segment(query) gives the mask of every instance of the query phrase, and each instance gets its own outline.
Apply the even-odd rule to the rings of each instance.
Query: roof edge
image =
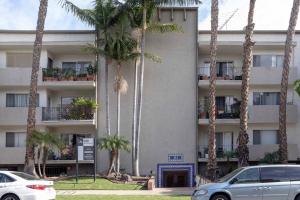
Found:
[[[95,31],[93,30],[46,30],[45,29],[44,34],[94,34]],[[0,33],[5,33],[22,34],[34,34],[37,32],[34,30],[12,30],[4,29],[0,29]]]

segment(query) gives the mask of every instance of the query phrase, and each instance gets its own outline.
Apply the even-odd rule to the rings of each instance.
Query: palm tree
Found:
[[[249,137],[247,133],[248,127],[248,109],[249,93],[250,71],[250,66],[252,62],[253,57],[252,53],[253,47],[255,43],[252,41],[254,26],[253,19],[255,3],[256,0],[250,0],[250,4],[248,16],[248,25],[246,26],[246,30],[244,46],[243,63],[242,72],[243,70],[242,78],[241,95],[242,101],[241,99],[240,114],[240,130],[238,138],[238,146],[237,150],[238,154],[239,166],[247,166],[249,158],[249,150],[247,145],[249,141]]]
[[[297,22],[299,10],[300,0],[294,0],[293,2],[293,6],[291,12],[288,30],[287,33],[286,41],[285,46],[285,50],[283,66],[281,85],[280,97],[279,116],[279,159],[281,163],[287,163],[288,161],[287,139],[286,128],[286,114],[287,94],[288,84],[289,70],[291,61],[293,45],[293,40],[295,33],[295,29]]]
[[[214,181],[216,177],[216,169],[217,165],[216,160],[216,141],[215,137],[216,121],[216,70],[216,63],[217,45],[217,41],[218,19],[218,0],[212,0],[211,3],[211,31],[210,54],[210,73],[209,96],[209,129],[208,154],[209,158],[208,159],[207,168],[208,176],[210,180]]]
[[[129,141],[124,138],[125,137],[120,137],[116,135],[112,136],[108,136],[104,138],[100,139],[99,143],[98,141],[99,146],[97,146],[101,149],[105,149],[109,151],[111,156],[110,157],[110,162],[109,169],[107,173],[107,175],[110,175],[114,169],[116,164],[117,157],[119,153],[117,153],[121,150],[124,150],[128,152],[130,151],[130,148]]]
[[[132,136],[133,149],[132,156],[133,161],[132,165],[133,169],[132,169],[134,176],[139,176],[139,163],[140,141],[140,133],[143,96],[144,70],[146,53],[145,55],[146,37],[146,32],[149,27],[147,23],[153,21],[152,17],[158,6],[165,4],[175,4],[179,5],[196,3],[197,5],[200,1],[198,0],[128,0],[127,3],[128,7],[132,7],[131,12],[134,11],[138,13],[135,17],[136,22],[134,27],[138,36],[137,38],[138,46],[137,50],[142,54],[136,62],[135,67],[134,95],[133,100],[133,113]],[[158,29],[162,30],[166,30],[173,26],[171,26],[166,29],[159,28],[164,26],[156,26]],[[152,26],[154,31],[155,30],[154,26]]]
[[[65,10],[72,12],[76,16],[82,21],[95,28],[95,44],[96,48],[100,48],[101,46],[105,46],[108,42],[108,33],[110,29],[117,21],[117,16],[119,13],[115,1],[109,0],[95,0],[93,9],[82,9],[78,7],[71,2],[67,0],[63,0],[61,5],[67,9]],[[108,70],[110,59],[105,55],[105,72],[104,74],[105,78],[104,84],[105,82],[105,101],[106,123],[106,131],[107,135],[111,135],[110,120],[110,114],[109,103],[110,101],[108,89]],[[96,53],[96,62],[99,69],[100,53]],[[100,81],[98,75],[97,82],[97,87],[99,87]]]
[[[33,58],[31,78],[30,84],[29,103],[27,123],[27,139],[30,139],[35,128],[35,124],[36,120],[35,118],[36,112],[36,106],[38,73],[40,66],[40,59],[42,47],[42,42],[44,31],[44,27],[47,11],[48,4],[48,0],[40,0],[40,3],[37,23],[36,32],[36,36],[33,48]],[[34,161],[34,149],[32,145],[28,144],[26,146],[25,162],[23,171],[36,176],[35,166]]]
[[[46,165],[48,157],[49,149],[58,148],[60,148],[62,145],[60,140],[55,134],[47,132],[43,132],[34,130],[32,136],[29,140],[30,141],[27,142],[36,147],[38,153],[37,157],[38,167],[39,176],[45,178],[46,178]],[[42,172],[41,168],[40,161],[42,160],[43,170]]]

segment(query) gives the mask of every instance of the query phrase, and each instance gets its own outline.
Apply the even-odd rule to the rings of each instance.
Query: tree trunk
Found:
[[[32,133],[35,128],[35,121],[36,107],[37,89],[38,73],[40,66],[40,58],[42,47],[42,41],[44,30],[44,26],[47,12],[48,0],[40,0],[40,3],[38,16],[36,32],[36,36],[33,48],[33,58],[31,78],[30,86],[29,103],[27,123],[27,138],[30,138],[32,135]],[[34,162],[34,149],[32,145],[27,144],[26,146],[26,150],[24,168],[24,172],[31,174],[36,176],[36,174]]]
[[[207,166],[208,178],[213,182],[216,178],[216,169],[217,165],[216,160],[216,141],[215,137],[216,115],[216,80],[216,62],[217,46],[218,12],[218,0],[212,0],[211,7],[211,31],[210,54],[210,73],[209,96],[209,138],[208,145],[209,143],[208,152],[209,156]]]
[[[47,177],[46,172],[46,167],[48,156],[48,150],[50,150],[46,147],[44,147],[43,152],[43,162],[42,160],[43,166],[43,178],[46,178]]]
[[[252,41],[254,26],[253,19],[255,3],[256,0],[250,0],[250,4],[248,16],[248,24],[246,28],[244,47],[243,59],[242,76],[241,96],[240,115],[240,130],[238,138],[238,146],[237,150],[238,156],[238,164],[240,167],[248,165],[249,155],[249,150],[247,145],[249,141],[249,137],[247,132],[248,128],[248,109],[249,93],[250,71],[250,66],[252,62],[253,57],[252,53],[254,44],[256,44]]]
[[[109,66],[108,62],[108,58],[106,56],[105,61],[105,91],[106,95],[105,99],[106,103],[105,101],[106,107],[106,129],[107,135],[111,135],[110,126],[110,114],[109,109],[110,105],[109,104],[110,102],[109,97],[108,80],[108,70]]]
[[[141,122],[142,112],[143,92],[144,78],[145,58],[145,49],[146,39],[147,19],[147,10],[146,6],[144,6],[143,11],[143,24],[141,38],[141,44],[140,69],[140,74],[138,87],[139,87],[138,93],[137,106],[137,121],[136,140],[135,159],[135,164],[136,172],[135,176],[140,176],[139,167],[140,147],[140,142]]]
[[[110,165],[107,175],[109,176],[112,172],[114,170],[117,153],[116,150],[112,150],[110,154]]]
[[[289,70],[291,61],[293,46],[293,41],[295,33],[295,29],[297,22],[299,10],[299,6],[300,0],[294,0],[292,9],[290,17],[289,25],[286,38],[285,49],[283,68],[282,74],[281,87],[280,97],[279,116],[279,159],[282,164],[289,162],[288,161],[287,137],[286,130],[286,114],[287,94],[288,84]]]
[[[134,87],[133,106],[133,112],[132,131],[132,174],[135,176],[139,176],[139,168],[138,161],[136,158],[137,153],[136,142],[137,142],[136,138],[137,130],[137,102],[138,84],[138,75],[140,63],[140,58],[137,58],[135,62],[134,82]],[[137,52],[141,52],[140,46],[141,42],[141,36],[140,38],[141,33],[140,32],[142,31],[138,31],[137,44]]]
[[[42,177],[41,164],[40,165],[41,153],[41,149],[42,148],[38,147],[37,152],[37,158],[38,172],[38,176],[41,177]]]
[[[120,136],[120,117],[121,101],[121,93],[120,89],[121,85],[121,78],[122,80],[121,73],[121,66],[119,63],[117,66],[117,87],[116,85],[117,93],[117,120],[116,133],[119,138]],[[116,165],[116,170],[118,174],[120,171],[120,160],[119,151],[118,149]]]

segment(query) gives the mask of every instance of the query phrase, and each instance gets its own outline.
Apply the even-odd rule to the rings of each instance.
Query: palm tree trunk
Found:
[[[48,0],[40,0],[40,3],[37,24],[36,33],[36,37],[33,48],[33,58],[31,78],[30,86],[29,103],[27,123],[27,138],[30,138],[34,129],[35,129],[35,125],[36,119],[35,120],[36,111],[37,85],[38,77],[38,73],[40,66],[40,58],[42,47],[42,41],[44,30],[44,26],[47,12]],[[34,149],[31,145],[27,144],[26,147],[25,161],[24,168],[24,172],[31,174],[36,176],[36,174],[34,162]]]
[[[211,7],[211,31],[210,54],[210,73],[209,96],[209,140],[208,142],[209,146],[208,151],[209,157],[207,165],[207,170],[209,179],[213,181],[216,179],[216,169],[217,165],[216,160],[216,141],[215,137],[216,115],[216,107],[215,103],[216,99],[216,62],[217,44],[217,40],[218,18],[218,0],[212,0]]]
[[[48,156],[48,148],[46,147],[44,147],[43,152],[43,161],[42,159],[43,165],[43,178],[46,178],[47,177],[46,172],[46,167]]]
[[[147,19],[147,10],[146,6],[144,6],[143,11],[143,24],[141,38],[141,44],[140,69],[140,74],[138,87],[139,87],[138,93],[137,112],[138,110],[137,117],[137,123],[136,138],[135,161],[135,165],[136,171],[135,176],[140,176],[139,167],[140,147],[140,140],[141,122],[142,112],[143,92],[144,78],[145,58],[145,49],[146,39]]]
[[[287,94],[288,84],[289,70],[291,61],[293,45],[293,40],[295,33],[295,29],[297,22],[298,17],[300,0],[294,0],[292,9],[290,17],[289,25],[286,38],[285,49],[283,68],[282,74],[281,87],[280,97],[279,116],[279,156],[280,162],[284,164],[288,162],[287,136],[286,131],[286,114]]]
[[[243,70],[242,78],[241,95],[240,118],[240,130],[238,138],[238,146],[237,150],[238,154],[238,164],[240,167],[248,165],[249,155],[249,150],[247,145],[249,141],[249,137],[247,133],[248,127],[248,109],[249,93],[250,71],[250,66],[252,62],[253,57],[252,53],[254,44],[255,44],[252,40],[254,28],[253,17],[254,13],[255,1],[257,0],[250,0],[250,4],[248,16],[248,25],[246,26],[246,30],[244,46],[243,63],[242,72]]]
[[[40,161],[41,157],[41,149],[42,148],[38,147],[37,152],[37,158],[38,172],[38,176],[41,177],[42,177],[41,165]]]
[[[105,61],[105,91],[106,95],[105,99],[106,111],[106,129],[107,135],[110,135],[111,134],[110,127],[110,114],[109,109],[110,105],[109,104],[110,102],[109,97],[108,80],[108,70],[109,66],[108,62],[108,58],[106,56]]]
[[[137,151],[136,146],[137,138],[136,140],[137,128],[137,102],[138,84],[138,75],[140,63],[140,58],[137,58],[135,62],[134,81],[134,87],[133,106],[133,112],[132,131],[132,173],[134,176],[138,176],[139,174],[139,169],[138,160],[136,159]],[[137,30],[138,34],[137,41],[137,52],[141,52],[140,46],[141,42],[140,31]]]
[[[117,157],[116,153],[117,154],[115,150],[112,150],[110,154],[110,165],[107,175],[109,176],[111,174],[115,167],[116,155]]]
[[[119,138],[120,136],[120,118],[121,102],[121,90],[120,92],[121,82],[121,66],[119,63],[117,66],[117,120],[116,133]],[[120,161],[119,150],[117,154],[116,169],[117,173],[121,172],[120,171]]]

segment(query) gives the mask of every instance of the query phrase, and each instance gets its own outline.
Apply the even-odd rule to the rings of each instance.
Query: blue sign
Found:
[[[175,153],[171,154],[168,154],[168,162],[184,162],[184,155],[181,153]]]

